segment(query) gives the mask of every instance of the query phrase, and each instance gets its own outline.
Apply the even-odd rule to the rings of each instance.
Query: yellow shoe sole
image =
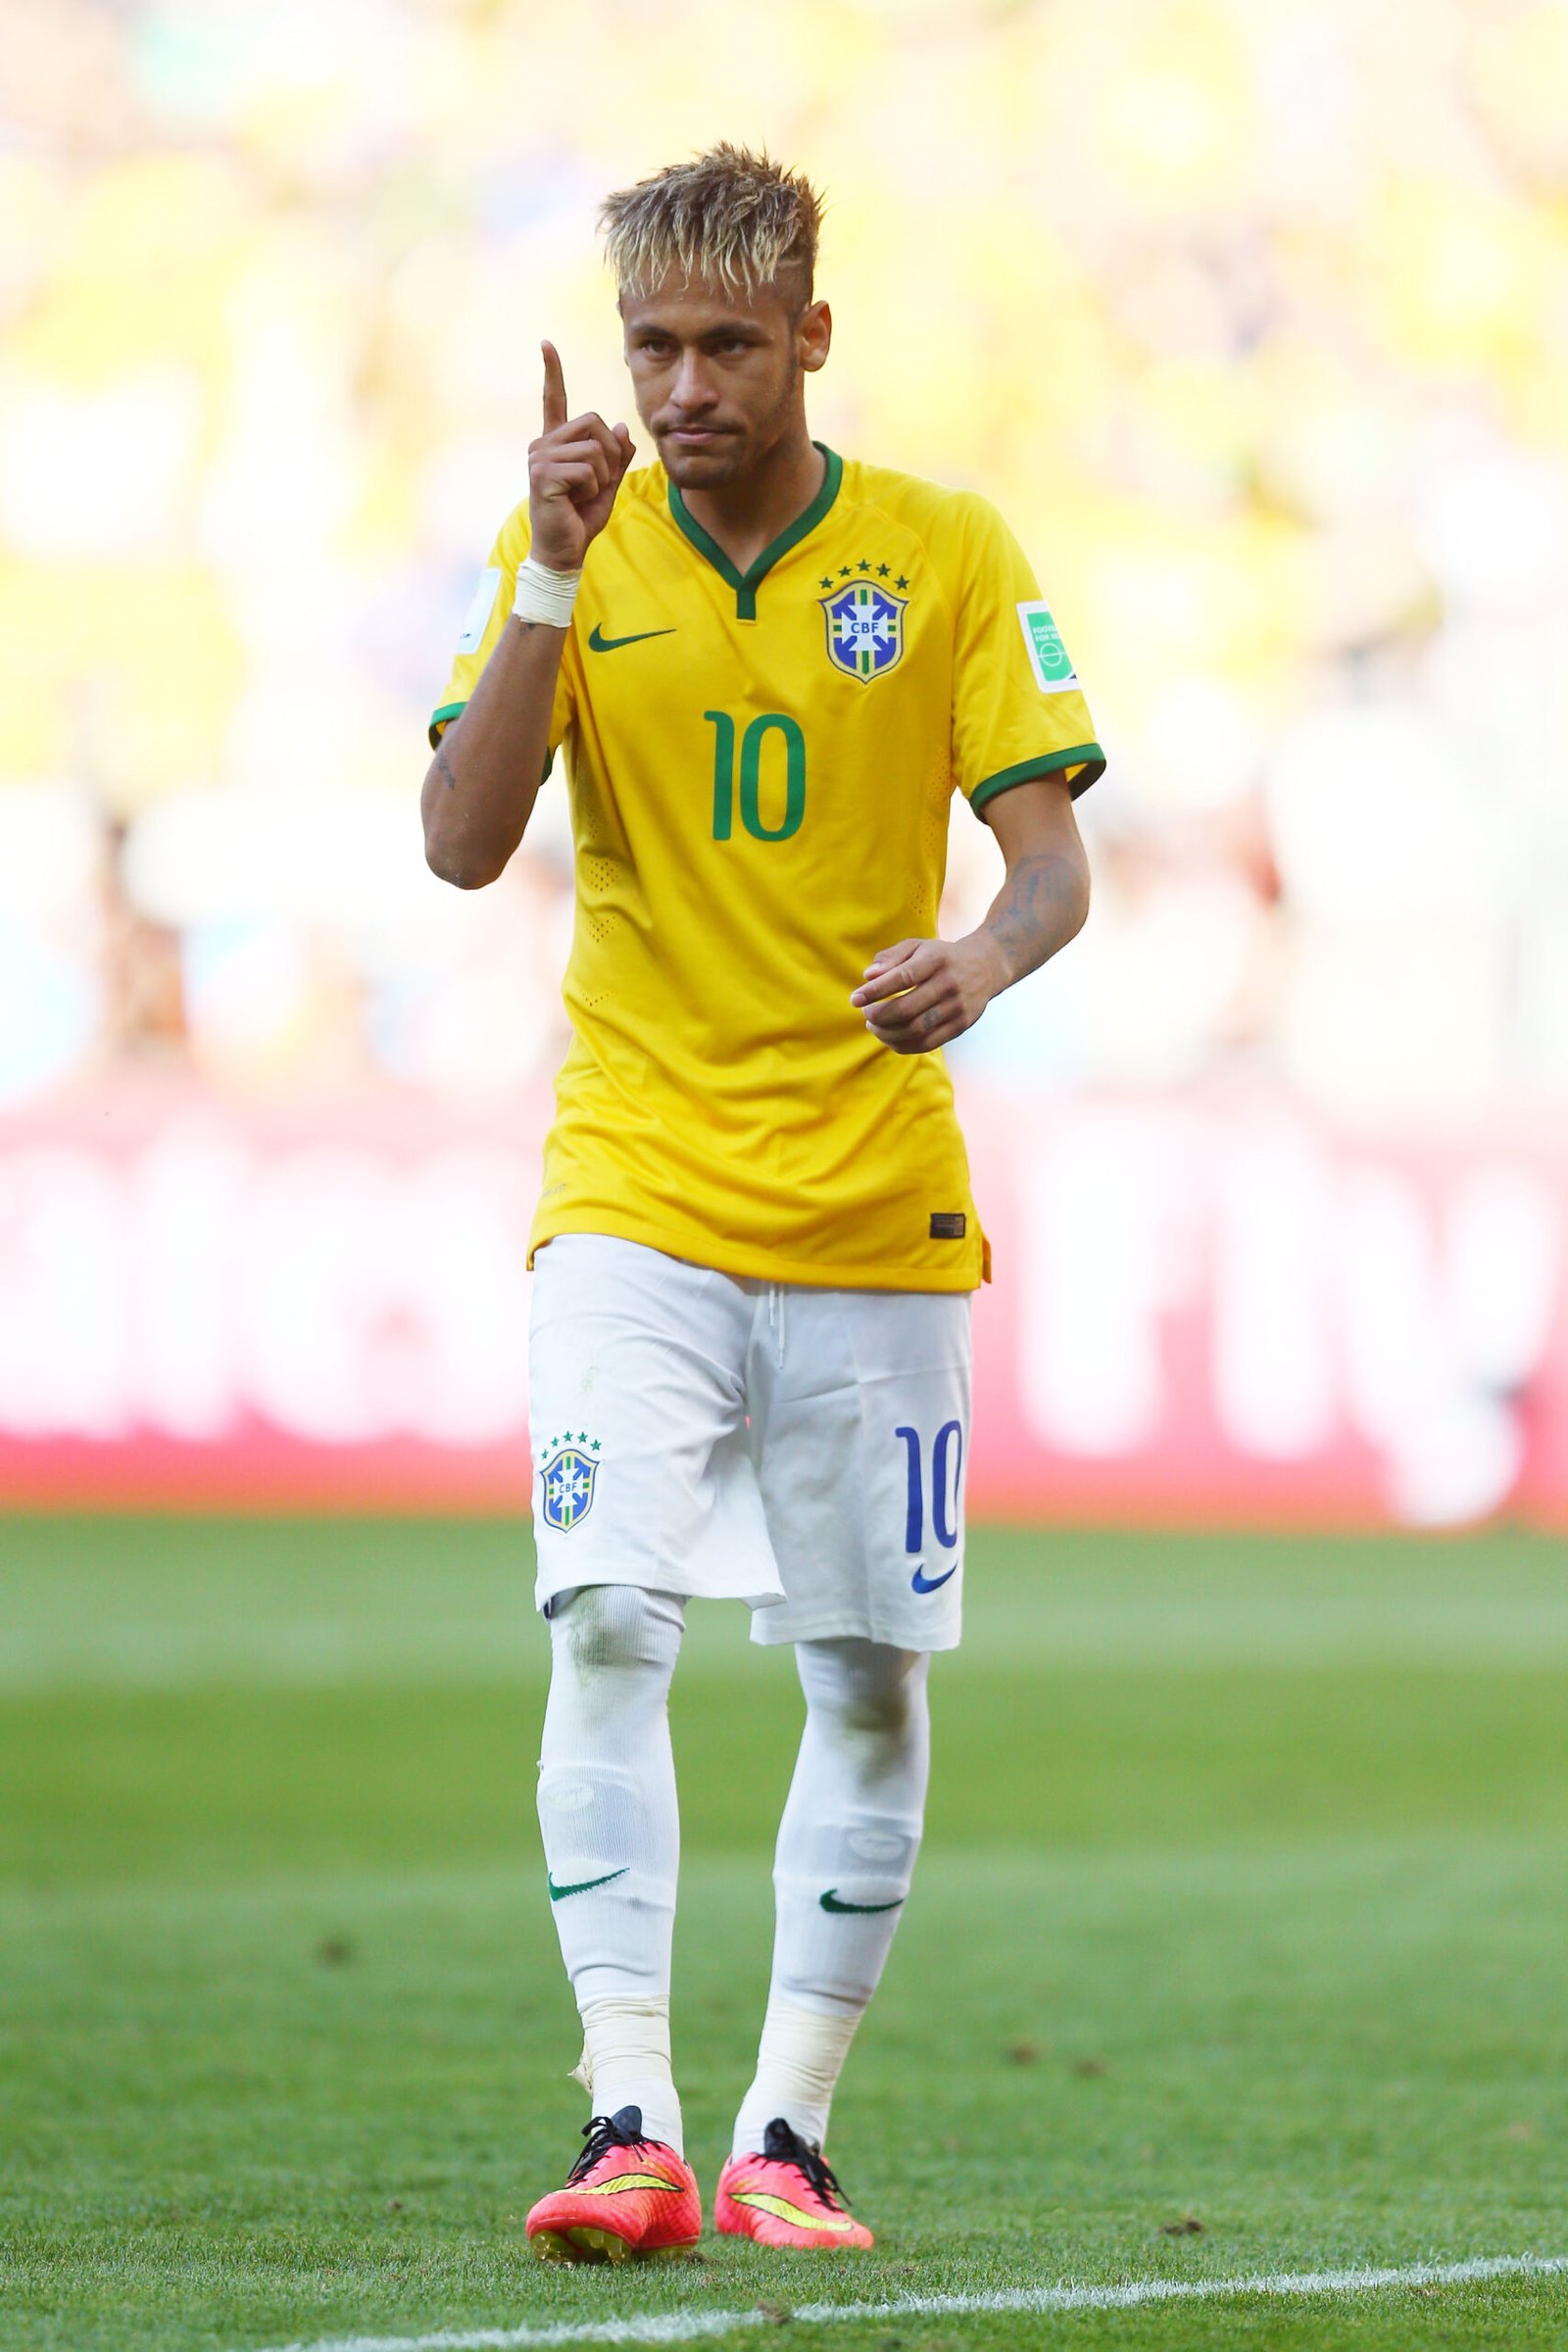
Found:
[[[643,2251],[612,2231],[588,2226],[576,2226],[564,2230],[542,2230],[529,2238],[529,2244],[537,2259],[549,2264],[619,2264],[687,2258],[696,2251],[698,2240],[684,2241]]]

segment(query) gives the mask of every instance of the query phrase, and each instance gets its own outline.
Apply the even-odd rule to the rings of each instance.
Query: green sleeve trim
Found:
[[[842,482],[843,460],[823,444],[813,443],[825,461],[824,478],[818,493],[801,514],[761,552],[744,575],[689,511],[678,487],[671,482],[667,488],[670,514],[681,531],[737,596],[737,619],[756,620],[757,588],[773,565],[815,528],[833,506]]]
[[[440,707],[433,714],[429,724],[428,735],[432,750],[439,748],[443,728],[460,715],[466,707],[466,701]],[[547,749],[542,780],[548,781],[553,769],[555,754],[553,749]]]
[[[1104,773],[1106,762],[1104,755],[1098,742],[1090,742],[1021,761],[996,773],[977,786],[969,798],[969,807],[978,813],[990,800],[1018,785],[1077,766],[1083,770],[1072,782],[1072,797],[1076,799]]]

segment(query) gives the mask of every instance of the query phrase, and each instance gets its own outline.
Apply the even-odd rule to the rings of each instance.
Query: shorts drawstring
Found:
[[[785,1358],[785,1325],[782,1288],[777,1285],[768,1285],[768,1317],[769,1331],[774,1334],[776,1367],[782,1369]]]

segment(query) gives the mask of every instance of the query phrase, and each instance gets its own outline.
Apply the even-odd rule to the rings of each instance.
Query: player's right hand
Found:
[[[610,426],[595,413],[569,419],[562,365],[557,349],[548,340],[542,345],[544,364],[543,431],[529,447],[531,552],[539,564],[552,570],[573,571],[582,565],[586,549],[607,523],[619,486],[635,453],[626,425]]]

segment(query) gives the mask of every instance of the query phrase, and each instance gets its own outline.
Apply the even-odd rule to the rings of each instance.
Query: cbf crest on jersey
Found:
[[[573,1442],[569,1433],[564,1440],[551,1440],[542,1473],[541,1512],[545,1524],[562,1533],[569,1532],[587,1513],[593,1503],[599,1463],[596,1457],[597,1440],[591,1452],[585,1434]]]
[[[882,676],[895,667],[903,656],[906,600],[877,585],[861,582],[849,584],[835,595],[819,599],[825,617],[829,658],[836,666],[864,683]]]

